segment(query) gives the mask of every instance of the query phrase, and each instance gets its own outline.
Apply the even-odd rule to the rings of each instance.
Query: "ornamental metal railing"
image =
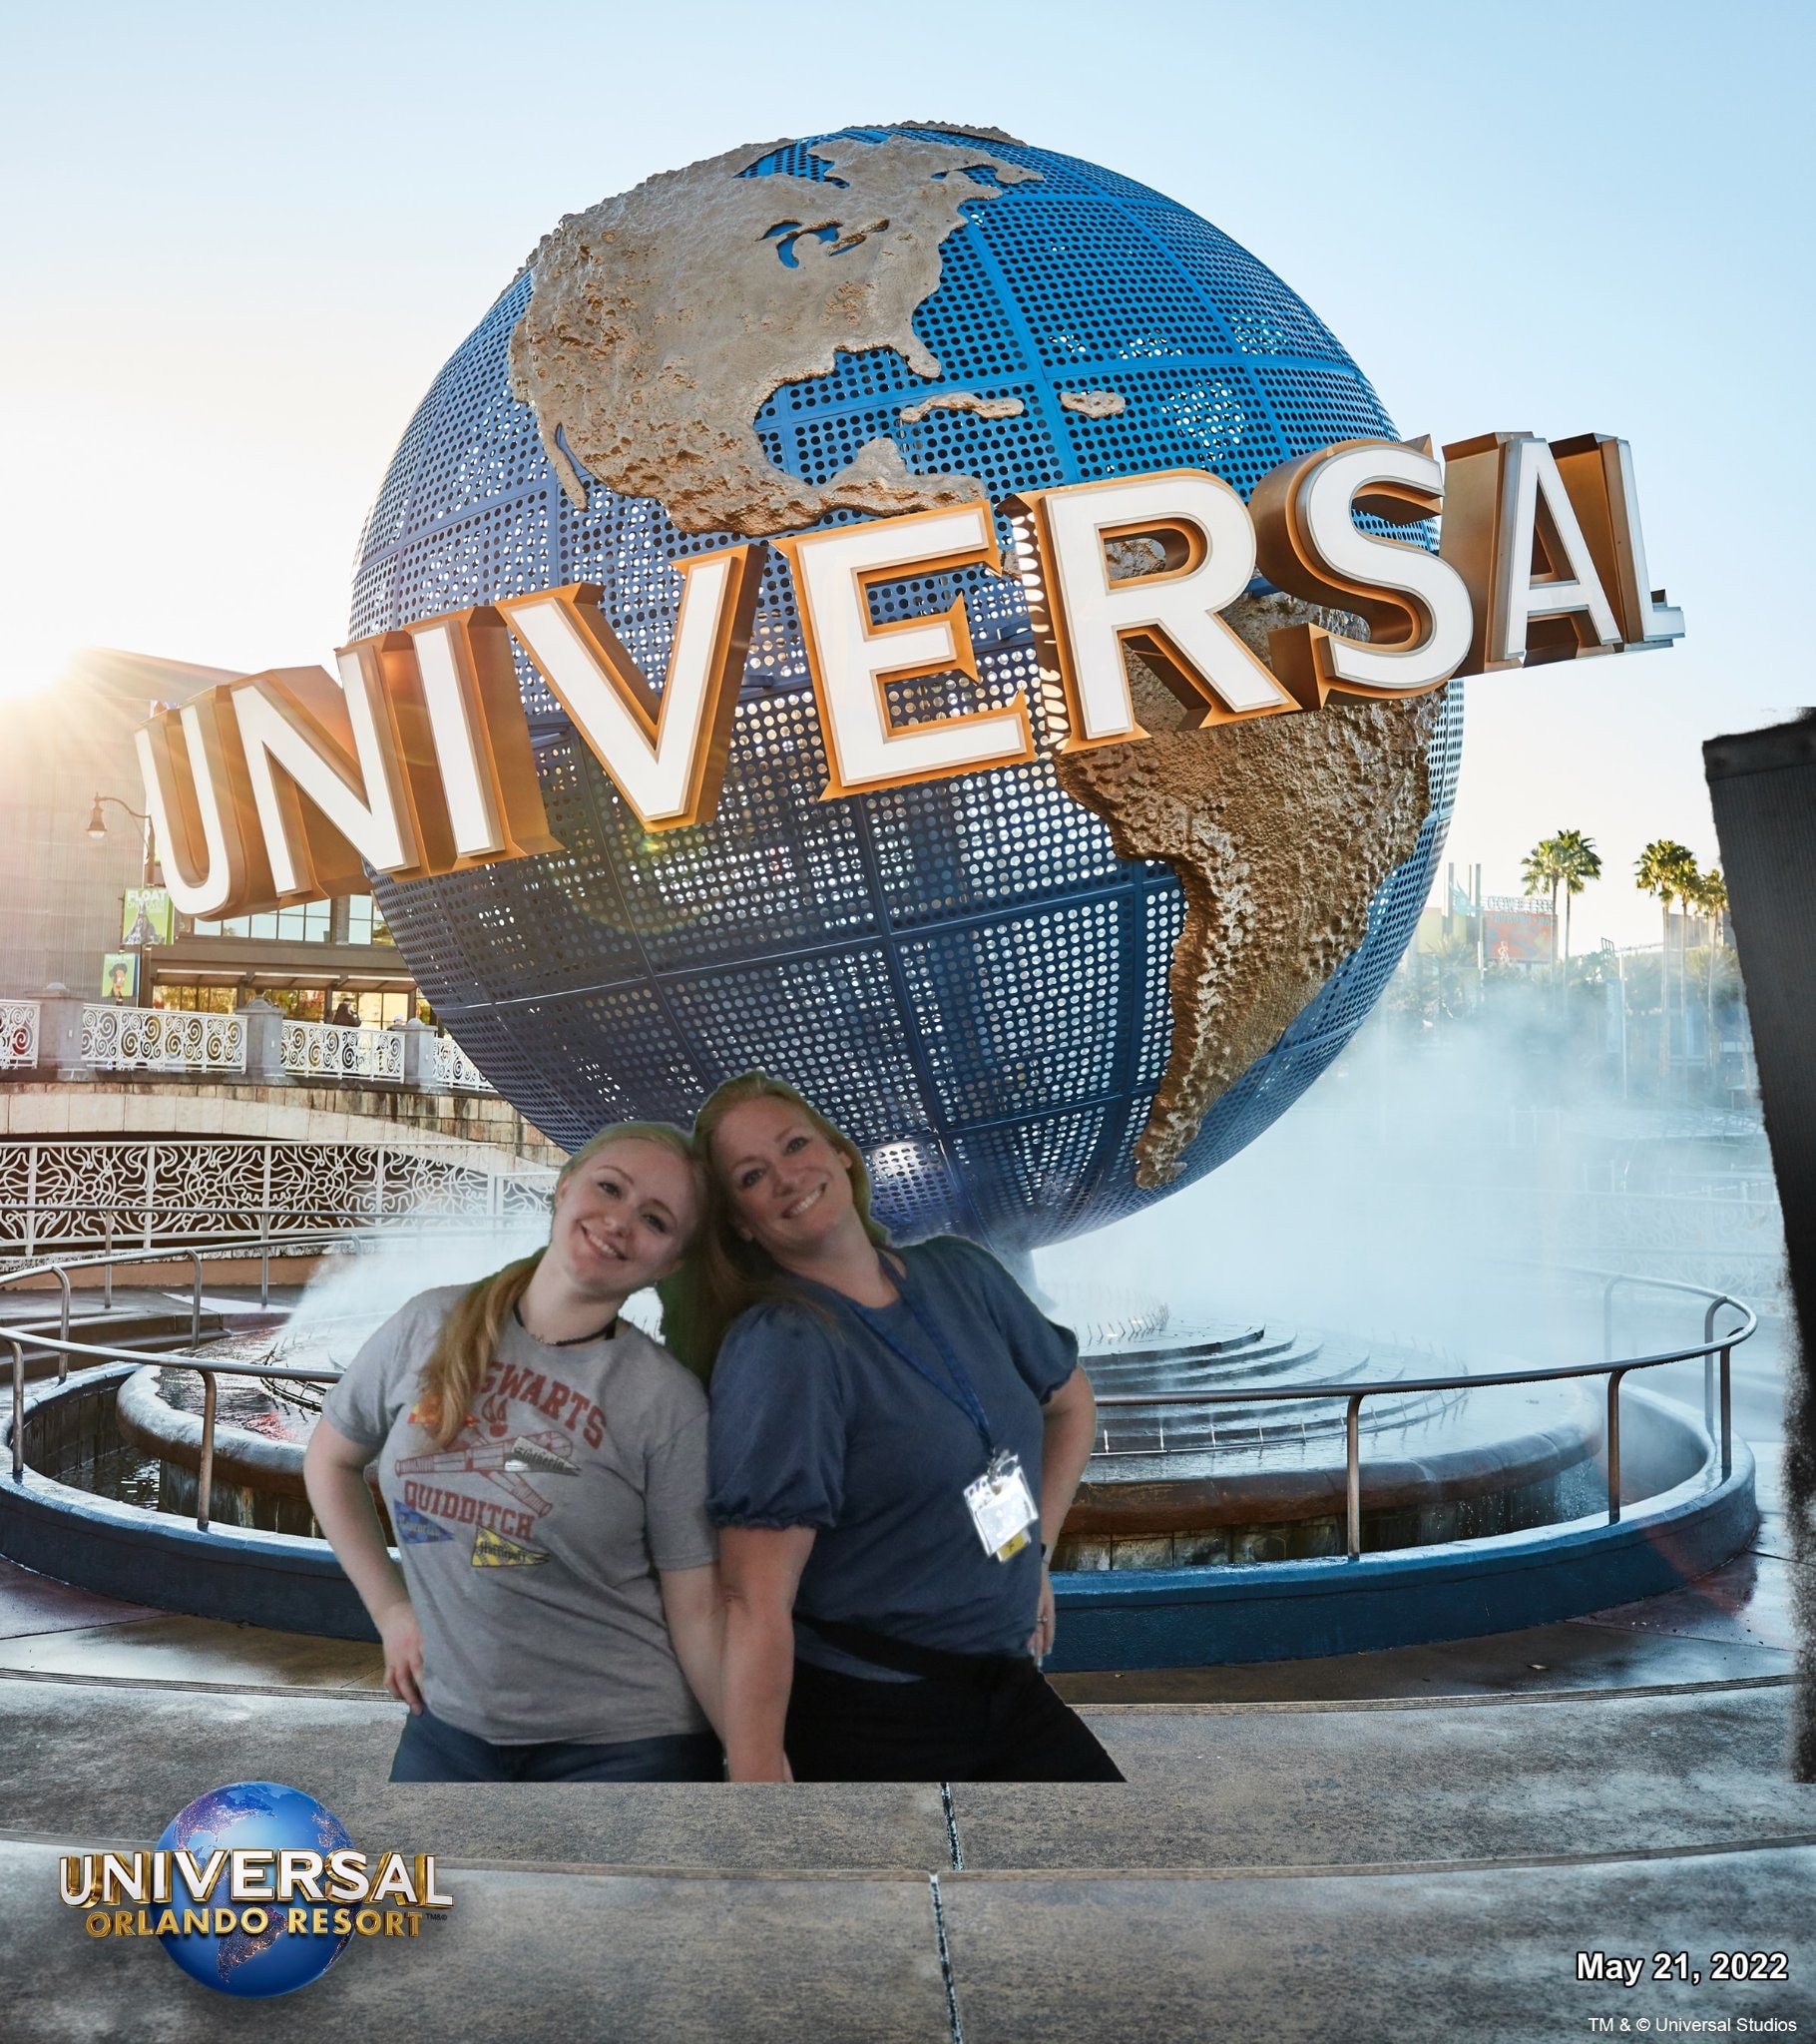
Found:
[[[286,1019],[281,1029],[280,1060],[282,1071],[301,1076],[340,1078],[365,1078],[401,1082],[404,1076],[404,1040],[401,1031]]]
[[[41,1008],[39,1002],[24,1000],[0,1000],[0,1070],[35,1067],[38,1062],[41,1019]]]
[[[311,1233],[345,1224],[437,1216],[455,1219],[538,1212],[547,1206],[556,1173],[545,1167],[520,1165],[497,1171],[454,1157],[386,1145],[171,1137],[0,1141],[0,1257],[31,1258],[82,1249],[177,1248],[193,1243]]]
[[[1757,1329],[1757,1314],[1738,1298],[1677,1281],[1598,1272],[1572,1271],[1602,1283],[1604,1358],[1596,1362],[1409,1379],[1261,1387],[1232,1386],[1211,1391],[1105,1393],[1096,1400],[1100,1407],[1177,1406],[1338,1399],[1345,1400],[1346,1560],[1362,1556],[1361,1411],[1370,1397],[1606,1377],[1606,1519],[1611,1526],[1622,1518],[1620,1389],[1627,1375],[1697,1359],[1704,1363],[1703,1428],[1723,1483],[1733,1474],[1731,1352]],[[70,1270],[151,1262],[143,1250],[120,1255],[68,1259],[48,1267],[62,1286],[60,1334],[53,1337],[21,1324],[0,1321],[0,1345],[12,1349],[12,1405],[9,1423],[13,1482],[24,1481],[25,1349],[57,1354],[59,1383],[66,1381],[72,1357],[88,1366],[129,1363],[145,1366],[144,1352],[74,1341],[69,1337]],[[1703,1304],[1703,1342],[1639,1356],[1613,1356],[1614,1301],[1623,1287],[1645,1288],[1693,1297]],[[217,1377],[223,1374],[276,1381],[331,1382],[339,1372],[237,1360],[216,1362],[200,1355],[159,1355],[160,1367],[194,1370],[205,1382],[197,1525],[208,1532],[216,1429]],[[183,1253],[193,1261],[191,1345],[202,1342],[204,1259],[244,1254],[243,1250],[194,1248]],[[320,1238],[322,1251],[347,1242],[369,1247],[373,1236]],[[1739,1324],[1717,1336],[1716,1321],[1724,1308],[1739,1315]],[[268,1303],[268,1250],[263,1294]],[[0,1278],[0,1291],[18,1278]]]
[[[457,1090],[493,1093],[495,1089],[451,1036],[441,1035],[436,1038],[433,1048],[432,1066],[433,1078],[437,1086]]]
[[[241,1016],[195,1011],[131,1007],[109,1003],[90,1003],[82,1008],[80,1062],[97,1070],[243,1073],[246,1060],[246,1029]]]

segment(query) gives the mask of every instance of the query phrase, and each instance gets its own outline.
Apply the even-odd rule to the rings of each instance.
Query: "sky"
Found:
[[[1270,264],[1315,307],[1374,381],[1401,431],[1451,441],[1496,428],[1615,432],[1633,443],[1652,576],[1686,612],[1686,640],[1669,650],[1472,682],[1462,781],[1448,856],[1514,893],[1523,851],[1561,826],[1594,837],[1609,874],[1577,904],[1575,944],[1655,942],[1656,908],[1629,880],[1641,843],[1666,835],[1715,860],[1699,743],[1816,700],[1787,623],[1809,572],[1809,492],[1798,471],[1811,322],[1809,77],[1816,7],[1774,1],[1363,6],[1309,0],[949,10],[544,4],[532,14],[468,5],[104,5],[2,9],[0,256],[10,284],[0,357],[6,478],[0,509],[6,623],[0,697],[53,686],[76,647],[103,644],[240,671],[326,662],[344,635],[349,566],[363,515],[406,420],[437,369],[557,219],[656,173],[738,145],[865,122],[921,119],[991,125],[1134,176],[1210,219]]]

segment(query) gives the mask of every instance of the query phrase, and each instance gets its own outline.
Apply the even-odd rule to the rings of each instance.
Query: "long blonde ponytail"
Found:
[[[443,1323],[422,1372],[414,1417],[429,1432],[434,1449],[445,1449],[469,1421],[475,1396],[497,1348],[503,1325],[527,1287],[545,1252],[539,1250],[478,1281],[464,1293]]]

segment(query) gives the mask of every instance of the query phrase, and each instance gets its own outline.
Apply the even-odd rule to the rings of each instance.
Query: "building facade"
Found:
[[[146,919],[137,918],[141,888],[160,877],[148,855],[143,790],[133,737],[156,706],[182,703],[197,691],[232,677],[225,671],[113,650],[90,649],[75,657],[54,690],[7,704],[6,738],[0,760],[0,996],[32,997],[55,985],[87,999],[111,998],[141,1005],[231,1012],[256,994],[300,1019],[384,1026],[420,1013],[414,980],[367,894],[219,923],[191,923],[154,892]],[[143,944],[129,941],[136,922]]]

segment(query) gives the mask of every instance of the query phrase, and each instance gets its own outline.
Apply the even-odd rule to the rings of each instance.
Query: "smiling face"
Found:
[[[558,1190],[549,1252],[576,1287],[602,1298],[621,1299],[667,1276],[681,1260],[700,1216],[695,1176],[684,1159],[662,1145],[637,1137],[605,1144],[572,1169]]]
[[[829,1139],[799,1107],[779,1098],[756,1098],[729,1108],[713,1133],[710,1144],[712,1171],[726,1198],[734,1229],[787,1270],[813,1261],[844,1233],[863,1230],[852,1192],[853,1155]]]

